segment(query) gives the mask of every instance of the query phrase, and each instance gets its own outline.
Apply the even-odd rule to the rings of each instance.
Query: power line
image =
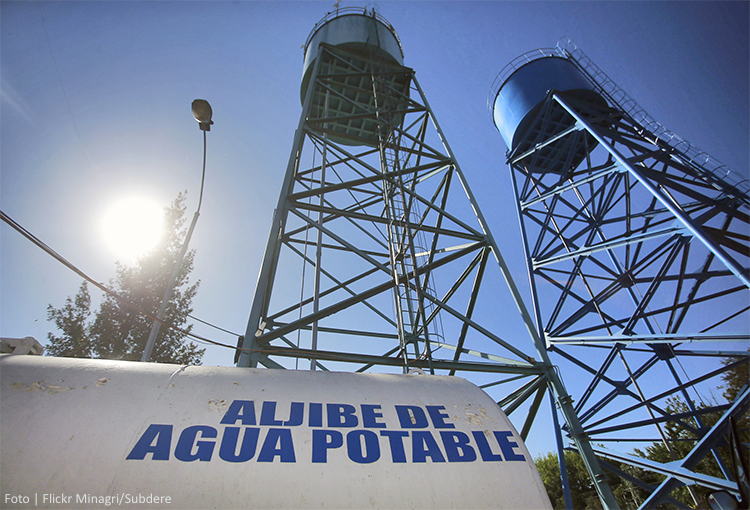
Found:
[[[28,230],[0,210],[0,218],[38,247],[81,277],[107,294],[113,297],[126,306],[145,316],[198,341],[221,347],[229,348],[236,352],[241,351],[251,353],[272,354],[277,352],[273,349],[249,349],[218,342],[185,330],[167,322],[159,319],[137,306],[99,282],[95,280],[62,256]],[[348,357],[322,351],[315,351],[315,356],[323,356],[330,361],[348,361]],[[310,350],[304,349],[288,349],[292,354],[303,355],[312,355]],[[192,318],[211,326],[236,336],[241,336],[189,315]]]
[[[211,323],[194,316],[188,313],[188,317],[192,319],[202,323],[206,325],[221,331],[237,337],[241,336],[241,335],[215,325]]]
[[[181,333],[194,339],[214,345],[230,348],[236,351],[237,347],[212,340],[185,330],[167,322],[159,319],[124,298],[101,283],[96,281],[45,243],[24,227],[0,210],[0,218],[25,237],[48,254],[81,277],[107,294],[113,297],[126,306],[145,316]],[[189,316],[204,323],[206,322],[191,316]],[[235,334],[223,329],[222,330],[234,335]],[[207,323],[206,323],[218,329],[222,329]]]

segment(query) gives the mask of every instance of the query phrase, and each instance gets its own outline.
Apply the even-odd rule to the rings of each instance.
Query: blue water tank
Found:
[[[492,114],[495,125],[500,132],[506,144],[511,151],[529,143],[528,136],[531,129],[537,128],[536,136],[540,134],[543,139],[572,126],[575,122],[573,118],[558,112],[556,122],[534,125],[539,110],[544,103],[549,91],[553,90],[564,93],[568,97],[583,99],[598,105],[606,105],[606,101],[595,91],[593,86],[571,61],[560,57],[546,56],[529,62],[517,68],[501,84],[494,98]],[[540,129],[548,132],[538,133]],[[543,171],[561,171],[547,169]],[[529,147],[521,147],[525,150]]]

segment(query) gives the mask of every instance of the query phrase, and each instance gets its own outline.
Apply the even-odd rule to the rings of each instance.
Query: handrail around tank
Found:
[[[316,32],[325,24],[330,21],[339,17],[356,14],[373,18],[382,23],[391,33],[397,41],[402,58],[404,57],[403,48],[399,37],[395,29],[387,19],[373,9],[368,12],[367,8],[353,7],[343,7],[330,12],[326,13],[324,17],[316,23],[305,41],[303,48],[303,56]]]
[[[575,63],[589,79],[600,94],[610,100],[636,124],[653,137],[655,142],[660,141],[667,146],[672,149],[674,155],[685,162],[699,167],[718,180],[740,193],[743,201],[750,204],[750,182],[742,176],[717,159],[666,128],[652,117],[630,96],[609,77],[566,36],[559,40],[555,49],[558,55]]]
[[[653,137],[655,143],[661,142],[672,150],[673,155],[687,163],[697,166],[721,182],[738,192],[744,202],[750,203],[750,181],[731,169],[720,161],[664,127],[652,117],[630,96],[609,77],[567,37],[562,37],[554,48],[541,48],[527,52],[514,59],[501,70],[491,85],[487,103],[489,115],[494,124],[493,110],[495,98],[506,81],[517,69],[535,60],[553,57],[564,58],[574,63],[584,74],[598,93],[609,100],[615,106],[632,119],[634,123]]]

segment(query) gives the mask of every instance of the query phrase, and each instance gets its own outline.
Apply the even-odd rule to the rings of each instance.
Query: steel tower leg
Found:
[[[291,187],[298,164],[298,155],[301,151],[304,142],[303,131],[306,118],[305,115],[311,102],[312,94],[312,87],[310,87],[304,101],[303,110],[298,126],[295,132],[292,152],[290,156],[277,206],[274,211],[270,232],[253,299],[248,323],[237,366],[256,367],[260,361],[269,368],[284,368],[263,354],[256,339],[259,333],[264,329],[261,322],[262,309],[267,308],[270,300],[274,277],[278,263],[278,257],[281,247],[281,237],[287,219],[288,209],[287,196]],[[320,59],[315,63],[314,74],[317,74],[320,64]]]
[[[557,414],[557,410],[553,393],[550,390],[549,394],[554,427],[555,429],[556,440],[558,456],[558,462],[560,471],[566,509],[567,510],[574,510],[573,507],[570,485],[567,473],[563,442]]]

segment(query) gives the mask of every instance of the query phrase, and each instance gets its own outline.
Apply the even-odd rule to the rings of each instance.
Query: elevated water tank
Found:
[[[339,51],[336,58],[326,58],[319,73],[327,75],[325,85],[331,89],[326,106],[324,89],[320,87],[313,92],[309,118],[330,118],[327,129],[334,132],[328,139],[350,145],[376,145],[378,124],[375,118],[376,104],[379,110],[380,126],[386,115],[382,112],[386,106],[392,111],[397,111],[405,105],[404,99],[409,93],[409,70],[403,67],[403,53],[400,42],[395,30],[386,19],[373,11],[369,12],[360,8],[345,8],[328,14],[315,25],[304,46],[305,53],[300,95],[303,106],[321,44],[328,45]],[[398,126],[404,116],[396,113],[389,116],[387,121]],[[377,84],[373,87],[372,74],[376,74]],[[375,94],[380,94],[376,102]]]
[[[498,76],[490,94],[494,124],[500,132],[508,148],[520,155],[539,141],[548,139],[574,125],[576,121],[557,104],[550,104],[550,109],[543,119],[539,114],[548,97],[549,91],[557,91],[569,98],[579,99],[598,106],[606,106],[606,102],[595,90],[593,85],[571,61],[554,55],[555,50],[542,49],[523,55],[504,68]],[[585,155],[583,144],[572,146],[562,142],[548,146],[546,156],[542,161],[549,163],[552,155],[557,162],[546,166],[530,169],[531,171],[561,173],[566,170],[558,162],[566,161],[576,166]],[[573,158],[569,159],[566,155],[553,154],[564,146],[567,152],[574,151]],[[589,150],[597,143],[591,139]]]

